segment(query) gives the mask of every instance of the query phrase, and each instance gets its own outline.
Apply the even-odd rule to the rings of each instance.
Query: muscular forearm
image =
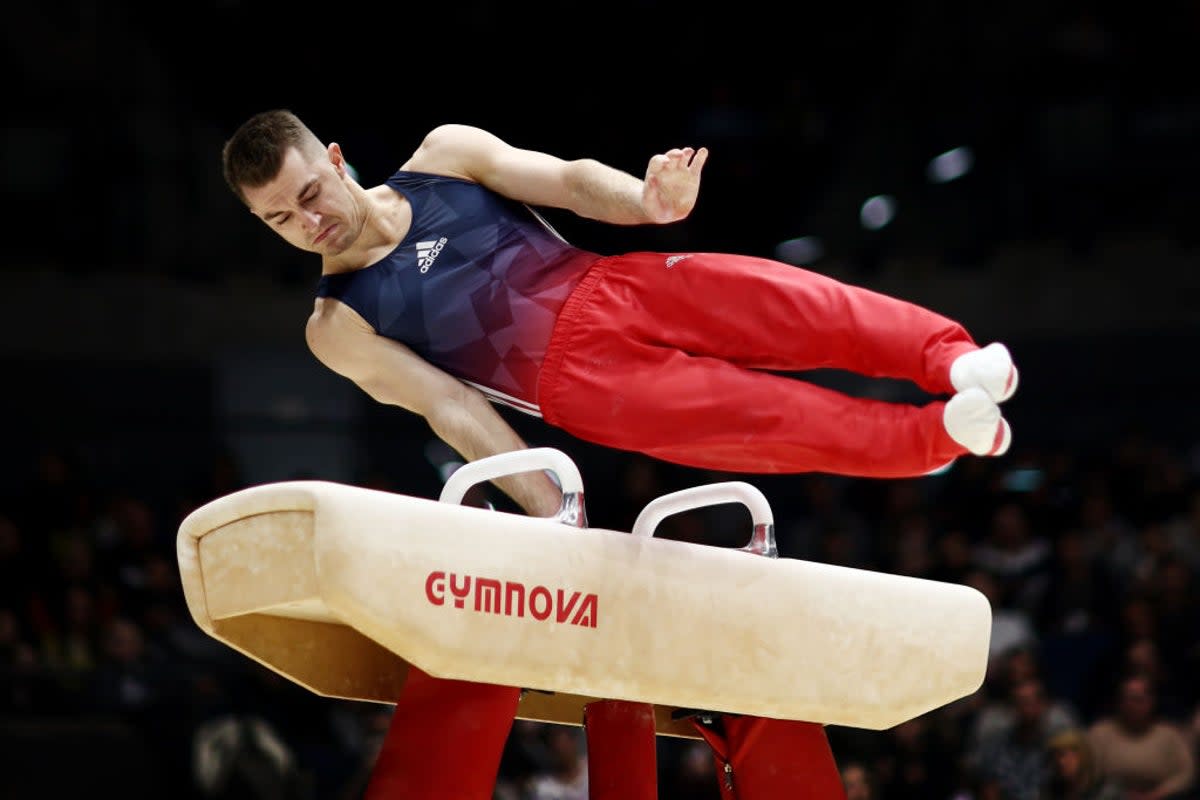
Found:
[[[652,222],[643,206],[643,180],[592,159],[581,159],[569,163],[565,177],[571,200],[570,210],[581,216],[612,224],[627,225],[647,224]]]
[[[523,449],[527,446],[484,397],[477,391],[465,387],[456,402],[448,404],[427,419],[435,434],[453,448],[469,462],[501,453]],[[492,482],[531,516],[546,517],[554,515],[561,504],[561,491],[544,471],[518,473]]]

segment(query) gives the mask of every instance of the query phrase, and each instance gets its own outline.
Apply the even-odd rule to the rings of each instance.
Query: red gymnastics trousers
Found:
[[[955,357],[979,347],[961,324],[917,305],[770,259],[716,253],[670,254],[639,252],[598,260],[567,299],[557,320],[538,382],[538,403],[545,421],[584,440],[693,467],[732,472],[775,473],[824,472],[863,477],[910,477],[926,474],[969,452],[948,436],[942,422],[943,396],[954,393],[948,372]],[[839,369],[870,377],[906,379],[935,397],[922,406],[853,396],[782,374],[824,368]]]

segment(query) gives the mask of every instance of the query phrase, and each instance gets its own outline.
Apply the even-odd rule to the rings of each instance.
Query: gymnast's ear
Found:
[[[331,142],[327,147],[327,153],[329,158],[339,175],[344,177],[347,169],[347,165],[339,144],[335,142]]]

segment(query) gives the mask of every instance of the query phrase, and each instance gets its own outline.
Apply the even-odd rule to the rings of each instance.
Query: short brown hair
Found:
[[[324,146],[311,130],[290,110],[276,109],[258,113],[243,122],[225,143],[222,150],[222,162],[225,181],[234,194],[245,203],[244,187],[254,188],[265,185],[278,175],[288,148],[295,147],[306,157],[314,157]]]

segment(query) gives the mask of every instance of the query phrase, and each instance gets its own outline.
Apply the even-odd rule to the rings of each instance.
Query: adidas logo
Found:
[[[673,266],[681,261],[691,257],[690,253],[689,255],[673,255],[666,258],[665,264],[668,269],[672,268]]]
[[[436,241],[426,241],[416,243],[417,263],[422,274],[427,273],[429,269],[441,251],[448,241],[447,237],[443,237]]]

